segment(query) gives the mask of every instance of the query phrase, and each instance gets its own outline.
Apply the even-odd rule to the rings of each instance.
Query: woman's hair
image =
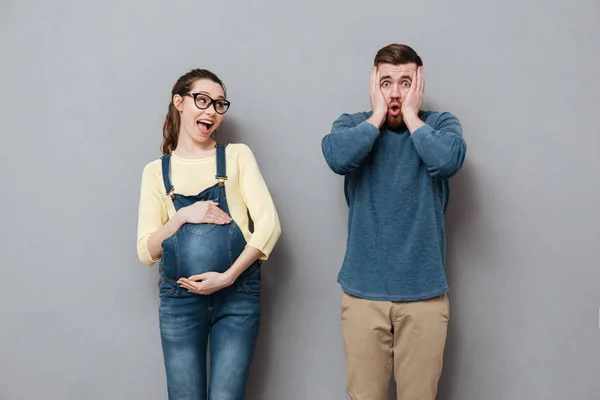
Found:
[[[179,78],[172,89],[171,96],[171,100],[168,107],[168,112],[163,127],[162,153],[166,155],[172,152],[177,146],[180,127],[180,115],[173,102],[174,95],[182,95],[190,91],[194,84],[197,80],[206,79],[214,82],[220,85],[226,93],[225,84],[213,73],[205,69],[194,69]]]

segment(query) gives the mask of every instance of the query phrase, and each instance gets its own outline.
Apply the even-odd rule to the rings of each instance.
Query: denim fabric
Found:
[[[163,250],[160,266],[159,292],[160,296],[159,319],[168,390],[169,400],[243,400],[260,321],[260,288],[261,276],[260,261],[256,262],[243,273],[233,285],[210,295],[198,295],[190,293],[176,284],[179,278],[211,271],[224,272],[234,263],[247,245],[241,230],[234,221],[226,225],[186,223],[172,236],[162,241]],[[225,146],[217,145],[217,183],[196,195],[186,196],[176,193],[170,178],[170,155],[165,155],[162,160],[164,182],[167,193],[171,195],[176,210],[199,201],[213,200],[224,212],[229,213],[225,189],[226,176],[225,165]],[[210,368],[207,368],[207,358],[210,354]],[[210,381],[206,378],[210,373]]]
[[[161,278],[159,285],[161,299],[159,309],[161,339],[166,372],[169,400],[241,400],[245,398],[245,390],[260,322],[260,289],[261,271],[257,262],[243,273],[234,285],[208,296],[195,295],[189,293],[172,280]],[[210,350],[210,381],[208,382],[207,354]]]

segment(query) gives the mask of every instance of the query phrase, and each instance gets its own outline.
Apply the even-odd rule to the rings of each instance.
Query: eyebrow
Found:
[[[388,79],[390,80],[393,78],[389,75],[386,75],[380,78],[381,81]],[[412,76],[408,75],[403,75],[399,78],[402,79],[411,79],[412,81]]]
[[[210,93],[203,91],[198,91],[197,93],[203,94],[208,96],[211,97],[212,97]],[[222,95],[220,95],[216,98],[219,99],[223,99],[224,101],[225,97]]]

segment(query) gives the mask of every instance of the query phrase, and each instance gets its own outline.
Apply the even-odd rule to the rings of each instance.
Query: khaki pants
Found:
[[[347,392],[352,400],[387,400],[389,385],[393,367],[397,391],[397,400],[435,400],[439,379],[441,375],[449,314],[449,302],[447,294],[421,301],[407,302],[373,301],[359,298],[343,293],[342,298],[342,320],[347,378]]]

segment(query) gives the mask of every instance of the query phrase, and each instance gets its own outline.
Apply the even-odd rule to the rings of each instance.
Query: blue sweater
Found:
[[[345,176],[345,195],[349,208],[347,248],[344,261],[337,280],[347,294],[372,300],[405,301],[421,300],[441,295],[449,290],[444,270],[446,246],[444,214],[449,198],[448,180],[462,167],[466,152],[466,144],[462,137],[462,129],[459,121],[453,114],[421,111],[418,117],[427,124],[411,134],[406,128],[400,131],[389,130],[385,125],[380,130],[366,121],[372,113],[344,114],[334,122],[331,133],[322,138],[322,149],[326,162],[335,173]]]

